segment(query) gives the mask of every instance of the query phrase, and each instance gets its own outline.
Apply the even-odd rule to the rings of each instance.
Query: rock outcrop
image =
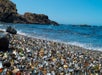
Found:
[[[10,1],[8,0],[0,0],[0,21],[5,22],[13,22],[14,18],[12,18],[17,16],[17,12],[16,5]]]
[[[0,20],[1,22],[12,23],[23,23],[36,24],[51,24],[58,25],[58,23],[49,19],[47,15],[42,14],[28,13],[23,14],[25,15],[21,15],[17,12],[16,5],[17,4],[15,4],[9,0],[0,0]]]

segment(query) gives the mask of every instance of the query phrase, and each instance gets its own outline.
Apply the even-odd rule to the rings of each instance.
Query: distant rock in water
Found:
[[[47,15],[42,14],[28,13],[23,14],[25,15],[21,15],[17,12],[16,5],[14,3],[9,0],[0,0],[0,20],[1,22],[12,23],[23,23],[36,24],[49,24],[58,25],[58,23],[49,19]]]
[[[91,27],[91,25],[83,24],[78,25],[81,27]]]
[[[16,29],[15,29],[10,26],[8,28],[7,26],[6,32],[8,32],[12,34],[17,34],[17,33]]]

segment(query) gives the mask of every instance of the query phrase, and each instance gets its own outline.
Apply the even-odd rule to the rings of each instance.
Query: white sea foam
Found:
[[[5,29],[1,29],[0,27],[0,31],[7,31]]]
[[[100,47],[93,47],[91,43],[86,44],[86,43],[73,42],[68,42],[68,44],[77,46],[87,49],[91,50],[95,50],[102,51],[102,48]]]
[[[20,30],[17,30],[17,33],[21,35],[27,36],[28,35]]]

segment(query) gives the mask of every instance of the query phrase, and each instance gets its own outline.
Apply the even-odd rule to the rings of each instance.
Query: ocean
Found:
[[[39,38],[42,39],[54,41],[61,42],[68,44],[69,44],[82,47],[88,49],[90,49],[102,51],[102,26],[88,25],[90,26],[86,25],[64,25],[64,24],[57,26],[49,25],[45,25],[29,24],[0,24],[0,30],[6,31],[4,30],[8,27],[6,26],[11,26],[15,28],[18,32],[16,33],[20,34],[35,38]]]

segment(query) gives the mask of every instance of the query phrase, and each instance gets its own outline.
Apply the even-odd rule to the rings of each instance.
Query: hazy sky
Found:
[[[58,22],[58,23],[69,24],[101,24],[102,26],[102,0],[12,0],[16,5],[19,13],[22,14],[25,12],[29,12],[41,14],[45,14],[49,16],[49,18]]]

